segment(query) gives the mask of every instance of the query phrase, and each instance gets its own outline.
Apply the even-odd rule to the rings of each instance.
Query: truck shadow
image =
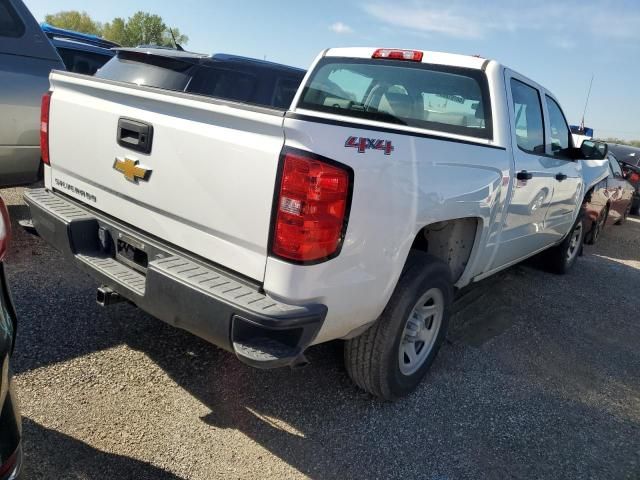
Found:
[[[57,478],[62,479],[77,480],[111,478],[134,480],[181,480],[178,476],[147,463],[124,456],[104,452],[92,447],[85,443],[51,429],[45,427],[26,417],[23,421],[23,447],[25,456],[21,478],[28,480]]]
[[[378,401],[353,387],[342,365],[340,342],[312,348],[309,354],[311,366],[299,371],[284,370],[262,371],[243,366],[233,356],[183,333],[172,333],[168,355],[166,332],[153,337],[127,334],[130,327],[122,327],[127,345],[143,351],[183,388],[211,410],[200,419],[215,429],[226,428],[237,430],[310,478],[459,478],[467,467],[486,476],[550,475],[563,471],[559,466],[573,462],[573,451],[590,451],[592,456],[584,459],[586,471],[630,472],[634,447],[609,444],[619,431],[640,432],[640,420],[634,412],[640,381],[632,372],[640,363],[637,347],[640,335],[627,314],[635,310],[635,302],[621,303],[619,299],[603,300],[603,309],[617,308],[618,314],[604,322],[589,309],[575,311],[582,298],[598,298],[600,286],[593,276],[619,278],[619,264],[600,258],[582,264],[570,279],[579,283],[580,291],[558,298],[568,279],[527,267],[515,267],[484,287],[476,301],[469,303],[454,322],[452,333],[425,382],[414,395],[393,404]],[[622,266],[629,292],[640,282],[640,270]],[[530,457],[532,447],[547,452],[548,460],[538,462]],[[416,449],[429,448],[432,459],[421,459],[416,471]],[[117,315],[125,326],[134,314],[126,309]],[[533,285],[547,284],[534,296],[525,294]],[[453,454],[459,465],[445,466]],[[621,407],[616,395],[622,396],[629,405]],[[180,349],[190,354],[175,355]],[[596,438],[601,449],[592,446]]]
[[[107,312],[91,305],[96,286],[88,277],[61,263],[61,258],[41,241],[17,235],[9,270],[21,322],[14,366],[19,373],[122,344],[145,353],[181,387],[210,410],[199,419],[211,427],[211,448],[219,439],[218,429],[234,429],[310,478],[437,478],[529,476],[569,477],[577,474],[625,477],[638,459],[633,440],[640,432],[640,422],[632,410],[637,407],[640,334],[632,319],[636,317],[639,270],[605,258],[587,255],[567,277],[555,276],[527,266],[517,266],[479,285],[459,310],[449,337],[425,382],[412,396],[392,404],[377,401],[353,386],[342,365],[339,341],[310,349],[311,366],[301,370],[256,370],[239,363],[235,357],[187,333],[167,326],[129,305],[119,305]],[[68,478],[101,478],[109,475],[121,478],[178,478],[143,462],[103,452],[26,419],[25,426],[26,449],[33,462],[52,457],[28,468],[29,478],[52,476]],[[616,284],[616,297],[602,297],[602,285]],[[78,463],[78,477],[61,475],[72,467],[66,457]],[[634,250],[620,253],[640,261],[640,253]],[[640,229],[640,224],[622,228]]]

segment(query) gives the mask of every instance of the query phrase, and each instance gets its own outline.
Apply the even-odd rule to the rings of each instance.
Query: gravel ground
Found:
[[[341,363],[341,346],[338,342],[310,349],[311,365],[305,369],[261,371],[244,366],[232,356],[183,331],[171,328],[126,304],[101,310],[94,302],[96,283],[69,265],[50,247],[16,227],[8,271],[21,323],[14,365],[15,380],[24,416],[25,478],[91,479],[96,478],[142,479],[385,478],[423,479],[502,478],[640,478],[640,362],[637,288],[640,283],[640,219],[631,219],[624,227],[608,227],[596,248],[589,248],[568,276],[553,276],[530,266],[517,266],[473,290],[462,304],[449,337],[425,382],[414,395],[392,404],[379,402],[352,386]],[[28,216],[18,189],[2,190],[14,221]]]

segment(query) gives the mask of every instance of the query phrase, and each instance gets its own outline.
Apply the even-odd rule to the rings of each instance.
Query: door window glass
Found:
[[[549,114],[551,145],[553,156],[566,157],[566,150],[571,146],[570,138],[571,132],[560,107],[553,99],[548,96],[546,96],[547,107]]]
[[[0,0],[0,37],[11,37],[15,38],[20,37],[25,33],[25,27],[14,8],[10,4],[8,0]]]
[[[516,135],[518,147],[527,152],[540,154],[544,154],[544,126],[540,98],[538,90],[518,80],[511,78],[511,87],[514,107],[515,125]]]
[[[89,75],[94,75],[98,69],[104,65],[107,61],[111,59],[111,56],[98,54],[91,52],[76,50],[65,48],[59,48],[58,51],[68,71]]]

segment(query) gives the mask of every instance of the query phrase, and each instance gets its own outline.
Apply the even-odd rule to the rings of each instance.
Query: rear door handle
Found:
[[[147,154],[151,152],[153,136],[153,126],[149,124],[131,119],[121,118],[118,120],[117,133],[117,142],[120,146]]]
[[[533,174],[525,170],[519,171],[516,175],[517,180],[527,180],[532,179],[533,175]]]
[[[562,181],[566,179],[567,179],[567,175],[562,173],[557,173],[555,177],[557,181]]]

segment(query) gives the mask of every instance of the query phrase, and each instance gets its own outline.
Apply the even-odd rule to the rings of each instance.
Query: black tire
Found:
[[[631,208],[630,213],[632,215],[640,215],[640,198],[636,197],[634,197]]]
[[[625,210],[624,214],[623,215],[615,224],[616,225],[623,225],[626,221],[628,216],[629,216],[631,209],[631,203],[630,203]]]
[[[344,352],[346,369],[354,383],[364,390],[382,399],[393,400],[406,395],[413,391],[421,381],[435,358],[442,343],[446,336],[453,299],[453,287],[450,270],[447,264],[433,256],[419,251],[412,251],[392,296],[379,319],[366,331],[358,337],[346,341]],[[430,292],[441,292],[442,314],[438,316],[439,331],[428,333],[434,338],[419,367],[414,373],[408,374],[402,372],[400,362],[401,344],[406,345],[407,334],[405,329],[410,323],[417,302]],[[430,321],[433,326],[435,315]],[[429,307],[428,302],[422,307]],[[424,330],[432,328],[423,326]],[[425,343],[422,348],[427,348]]]
[[[605,227],[608,216],[609,209],[608,206],[601,212],[600,216],[593,225],[591,229],[585,234],[584,243],[590,245],[594,245],[597,241],[600,235]]]
[[[576,262],[578,257],[582,254],[582,249],[584,237],[583,216],[581,213],[569,233],[561,244],[551,248],[545,252],[543,257],[545,266],[549,271],[559,274],[566,274],[573,266]],[[579,234],[576,239],[576,229],[579,229]],[[568,254],[571,248],[571,255]]]

